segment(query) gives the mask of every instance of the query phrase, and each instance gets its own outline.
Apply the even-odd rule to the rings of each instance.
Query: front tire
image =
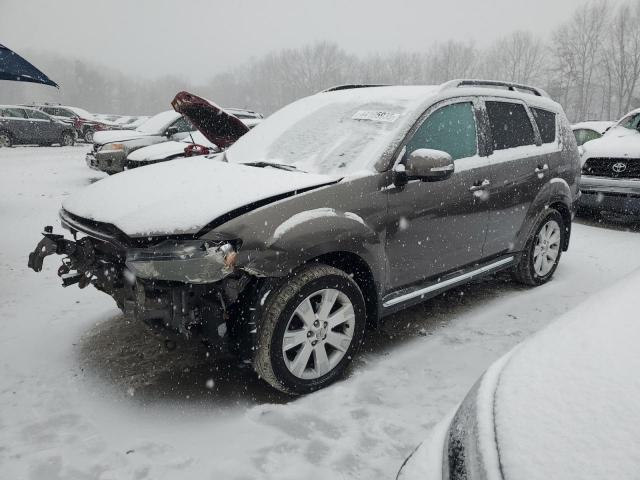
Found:
[[[0,132],[0,148],[4,148],[3,147],[7,148],[12,146],[12,139],[10,135],[6,132]]]
[[[519,262],[512,273],[515,280],[526,285],[534,286],[541,285],[549,281],[553,275],[559,263],[565,239],[566,231],[562,215],[556,209],[548,209],[536,225],[533,235],[528,240]]]
[[[341,270],[321,264],[312,264],[302,268],[293,274],[269,295],[265,303],[263,313],[257,327],[257,347],[254,368],[259,375],[273,387],[286,393],[299,395],[309,393],[329,385],[341,376],[362,342],[366,321],[365,304],[363,294],[354,280]]]

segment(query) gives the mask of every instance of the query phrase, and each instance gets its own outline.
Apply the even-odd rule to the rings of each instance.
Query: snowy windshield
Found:
[[[434,91],[434,87],[381,87],[377,88],[364,88],[317,94],[292,103],[272,115],[236,142],[227,152],[227,161],[239,163],[267,162],[291,165],[300,170],[312,173],[342,175],[365,170],[371,171],[375,162],[385,153],[391,151],[422,110],[418,108]]]
[[[179,118],[181,115],[172,110],[168,110],[151,117],[142,124],[135,129],[142,133],[150,133],[148,134],[162,133],[167,127],[171,123]]]

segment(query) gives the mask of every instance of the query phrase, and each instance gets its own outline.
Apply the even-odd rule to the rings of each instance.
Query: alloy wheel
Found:
[[[10,147],[11,145],[11,141],[10,137],[6,134],[4,133],[0,133],[0,148],[3,147]]]
[[[297,307],[287,323],[282,344],[282,351],[286,367],[297,378],[308,380],[316,379],[326,374],[338,365],[348,350],[352,342],[355,328],[355,314],[353,305],[347,296],[338,290],[326,288],[318,291],[305,298]]]
[[[73,138],[71,134],[67,133],[64,133],[62,139],[62,145],[65,146],[69,146],[73,145]]]
[[[554,220],[549,220],[540,229],[536,237],[533,256],[533,265],[535,273],[539,276],[543,277],[549,274],[553,268],[558,258],[560,251],[561,230],[559,224]]]

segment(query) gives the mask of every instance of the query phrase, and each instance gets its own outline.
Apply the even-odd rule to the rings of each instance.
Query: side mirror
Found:
[[[408,179],[417,178],[426,181],[434,181],[443,180],[451,176],[455,169],[454,162],[450,154],[443,151],[430,149],[417,149],[411,153],[405,162],[406,172]]]
[[[178,128],[176,127],[170,127],[166,130],[165,135],[165,136],[170,137],[178,133]]]

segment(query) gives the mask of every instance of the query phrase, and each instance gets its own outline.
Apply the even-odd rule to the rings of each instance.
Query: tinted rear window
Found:
[[[492,134],[494,150],[499,150],[535,144],[535,137],[533,127],[530,121],[527,113],[523,105],[514,103],[497,101],[486,101],[486,107],[489,118]]]
[[[16,118],[26,118],[26,114],[25,114],[24,110],[16,108],[6,108],[2,109],[2,115],[3,117]]]
[[[542,143],[551,143],[555,141],[556,137],[556,114],[549,111],[537,108],[531,108],[536,123],[541,136]]]

